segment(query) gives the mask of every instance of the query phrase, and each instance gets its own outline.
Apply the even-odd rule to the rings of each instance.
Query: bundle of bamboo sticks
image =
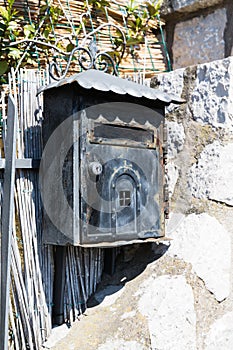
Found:
[[[42,250],[42,218],[41,205],[38,184],[38,173],[32,170],[17,170],[15,182],[15,219],[13,234],[11,276],[11,300],[10,315],[11,339],[14,349],[38,349],[48,336],[51,330],[51,310],[50,303],[51,292],[45,285],[43,281],[43,257],[52,260],[51,248],[46,247],[45,251]],[[13,95],[17,105],[18,111],[17,154],[18,158],[38,158],[41,153],[40,130],[40,125],[41,121],[35,113],[40,106],[39,101],[36,96],[36,92],[38,87],[42,82],[41,72],[21,71],[17,76],[11,75],[9,81],[9,88]],[[46,267],[51,270],[46,273],[52,278],[51,264]],[[48,280],[48,287],[51,288],[51,284]]]
[[[11,285],[9,319],[9,349],[20,350],[38,350],[50,335],[52,327],[53,285],[54,276],[53,247],[43,244],[43,219],[42,206],[39,189],[38,170],[19,169],[16,173],[15,186],[15,203],[14,226],[12,234],[11,261]],[[9,78],[9,90],[13,95],[18,109],[17,158],[40,158],[42,152],[41,133],[43,98],[42,94],[36,97],[37,88],[48,83],[46,71],[22,70],[16,76],[12,73]],[[75,321],[80,314],[84,312],[88,298],[96,289],[97,285],[101,278],[103,266],[103,249],[74,247],[70,246],[67,250],[66,261],[66,278],[64,298],[64,311],[65,321],[70,324]],[[2,91],[1,102],[1,112],[4,117],[3,134],[3,146],[5,137],[7,120],[6,109],[6,96]],[[2,202],[2,187],[3,181],[0,177],[0,205]]]

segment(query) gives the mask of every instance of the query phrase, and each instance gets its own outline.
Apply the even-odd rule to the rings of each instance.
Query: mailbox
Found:
[[[51,84],[40,89],[44,94],[44,116],[42,134],[44,151],[42,157],[40,171],[41,192],[44,209],[44,241],[50,244],[63,245],[70,244],[75,245],[108,247],[137,242],[153,241],[164,237],[164,226],[165,218],[168,214],[168,199],[164,167],[166,160],[166,130],[164,122],[165,107],[171,103],[181,103],[180,99],[172,95],[95,70],[89,70]]]

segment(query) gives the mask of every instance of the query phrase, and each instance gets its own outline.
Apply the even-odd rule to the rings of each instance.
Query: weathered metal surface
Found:
[[[160,100],[166,104],[173,103],[180,103],[184,102],[184,100],[175,95],[163,92],[157,89],[153,89],[146,86],[137,84],[133,82],[96,70],[90,69],[90,70],[76,74],[70,77],[61,80],[40,88],[37,93],[69,84],[76,83],[81,87],[85,89],[93,89],[106,92],[110,91],[117,94],[123,95],[127,94],[131,96],[139,98],[144,97],[150,100]]]
[[[6,161],[4,174],[3,197],[2,214],[1,237],[1,293],[0,316],[1,314],[0,323],[0,349],[4,350],[8,350],[8,327],[9,307],[10,285],[11,242],[13,225],[14,193],[15,169],[16,147],[16,109],[13,97],[9,94],[8,105],[8,113],[7,134],[5,148]]]
[[[42,162],[42,186],[45,194],[44,237],[45,243],[60,245],[70,244],[74,245],[107,247],[139,242],[151,239],[155,241],[164,235],[164,221],[169,212],[167,190],[165,185],[164,166],[166,162],[166,136],[164,119],[165,108],[170,102],[180,103],[184,101],[172,95],[94,70],[90,70],[52,84],[39,90],[44,92],[44,102],[43,141],[47,155]]]
[[[100,125],[82,116],[81,124],[82,134],[80,173],[80,180],[82,184],[81,199],[81,217],[82,229],[81,244],[129,240],[137,238],[145,239],[149,237],[156,238],[164,235],[160,209],[160,205],[163,201],[159,194],[159,180],[162,176],[162,170],[160,163],[159,150],[156,146],[157,128],[141,127],[125,127],[124,132],[116,123]],[[102,163],[103,171],[99,176],[92,176],[89,171],[89,164],[95,161]],[[95,134],[100,135],[101,126],[101,138],[95,138]],[[91,138],[89,137],[91,129],[93,130]],[[107,145],[103,141],[107,139]]]
[[[70,244],[89,247],[94,246],[106,247],[124,245],[132,242],[136,243],[151,237],[155,243],[158,238],[164,236],[164,183],[163,136],[164,130],[163,109],[153,110],[137,105],[125,104],[114,102],[111,106],[111,112],[106,104],[92,106],[77,114],[67,128],[63,127],[56,146],[52,141],[53,152],[58,152],[62,137],[67,135],[74,139],[69,141],[73,145],[68,153],[64,162],[59,160],[59,166],[63,167],[62,175],[63,191],[73,212],[71,220],[67,217],[67,211],[60,208],[58,191],[56,185],[49,197],[50,205],[57,212],[56,221],[60,228],[63,222],[69,220],[70,231],[61,231],[52,224],[49,216],[45,212],[44,238],[46,243],[61,245]],[[43,133],[45,143],[49,141],[49,137],[69,114],[64,111],[64,105],[58,94],[56,99],[60,100],[61,105],[50,105],[45,112],[45,117]],[[139,112],[141,123],[131,120],[131,117]],[[72,111],[75,105],[64,95],[66,106],[72,105]],[[49,181],[46,170],[49,166],[50,160],[45,167],[44,181]],[[153,118],[154,125],[145,122],[151,117]],[[51,172],[51,181],[54,182],[54,172]],[[79,100],[87,103],[88,97]],[[75,96],[69,88],[70,97]],[[129,107],[126,115],[126,107]]]

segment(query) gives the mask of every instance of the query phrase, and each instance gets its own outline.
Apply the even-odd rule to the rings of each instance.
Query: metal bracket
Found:
[[[15,169],[38,169],[40,165],[40,159],[26,158],[24,159],[15,159]],[[0,158],[0,169],[5,169],[6,165],[6,159],[2,158],[1,160]]]

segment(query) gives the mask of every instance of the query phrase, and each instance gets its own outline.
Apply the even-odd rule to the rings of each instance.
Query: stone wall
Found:
[[[202,63],[209,62],[227,57],[233,55],[233,23],[232,19],[233,9],[233,4],[232,0],[165,0],[161,15],[166,19],[166,31],[168,47],[172,63],[174,69]]]
[[[149,311],[153,320],[158,316],[155,339],[159,349],[181,349],[228,350],[233,349],[233,334],[232,330],[233,314],[233,292],[232,288],[233,274],[233,138],[233,56],[225,59],[182,69],[160,75],[152,80],[151,85],[166,91],[173,92],[183,97],[187,101],[179,106],[171,105],[167,111],[168,138],[169,144],[167,175],[169,184],[171,203],[171,212],[167,227],[167,234],[172,240],[170,246],[165,255],[168,274],[154,280],[156,294],[154,298],[155,307],[150,305]],[[175,322],[177,328],[182,330],[182,337],[176,336],[169,324]],[[155,297],[166,290],[166,303],[161,306],[158,300],[162,301],[161,297]],[[170,330],[170,345],[166,348],[167,337],[166,332],[167,326]]]

